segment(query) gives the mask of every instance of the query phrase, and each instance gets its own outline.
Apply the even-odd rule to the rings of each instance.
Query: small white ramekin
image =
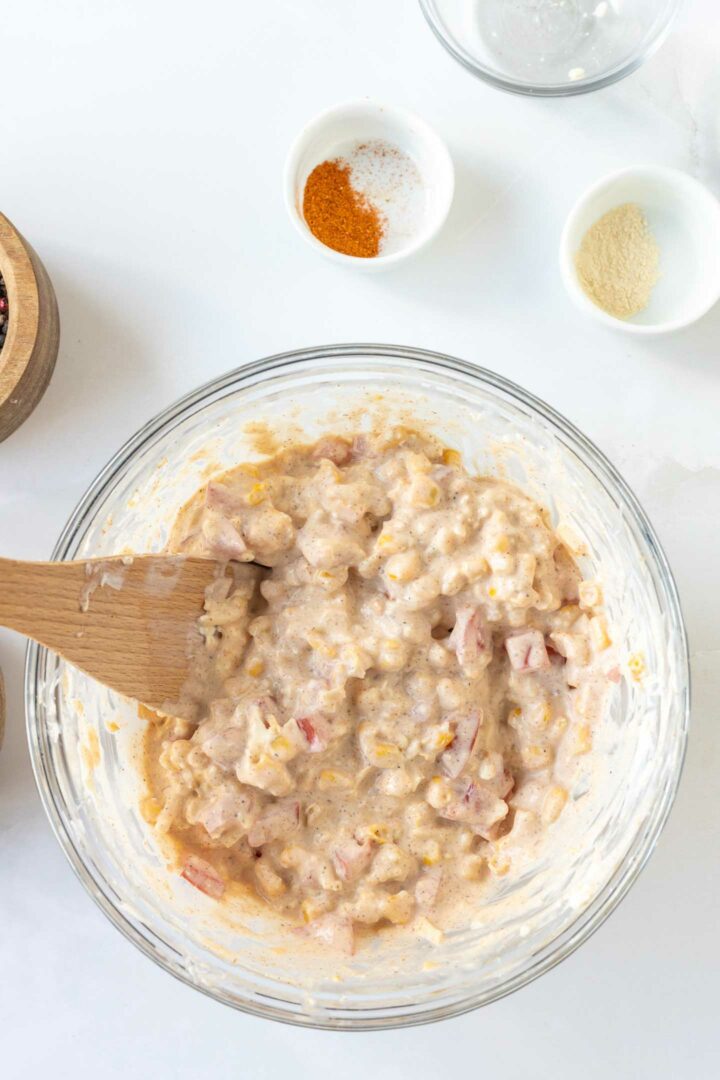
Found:
[[[285,201],[290,218],[306,241],[333,261],[368,271],[384,269],[405,259],[427,245],[439,232],[447,217],[454,194],[454,167],[445,143],[425,121],[406,109],[364,99],[337,105],[322,112],[304,127],[290,150],[285,169]],[[351,256],[335,251],[317,239],[308,228],[302,213],[303,190],[310,172],[321,162],[342,156],[350,142],[361,141],[381,140],[396,146],[413,160],[419,170],[425,191],[425,210],[422,224],[407,245],[391,253],[370,258]]]
[[[606,325],[632,334],[649,335],[675,331],[698,320],[720,299],[720,202],[702,183],[682,171],[666,167],[648,165],[627,168],[610,174],[588,189],[575,204],[565,224],[560,243],[560,269],[566,289],[578,308]],[[646,309],[629,320],[621,320],[605,312],[586,295],[578,279],[575,258],[585,232],[606,212],[627,202],[638,204],[645,212],[652,232],[660,249],[660,276]]]

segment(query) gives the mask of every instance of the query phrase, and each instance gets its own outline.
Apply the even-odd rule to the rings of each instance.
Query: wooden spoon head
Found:
[[[107,686],[156,710],[177,700],[188,673],[193,648],[201,641],[196,622],[202,612],[205,588],[225,570],[214,561],[182,556],[136,556],[62,563],[26,563],[0,559],[0,623],[33,638]]]
[[[68,645],[63,655],[102,683],[154,709],[177,701],[188,674],[193,651],[202,642],[196,622],[202,613],[205,588],[223,572],[216,562],[186,557],[153,557],[143,556],[128,561],[104,560],[84,566],[86,576],[80,603],[80,619],[85,621],[74,646]]]

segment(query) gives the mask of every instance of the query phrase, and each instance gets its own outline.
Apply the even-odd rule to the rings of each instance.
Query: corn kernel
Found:
[[[569,523],[562,521],[557,525],[555,532],[558,538],[564,546],[572,555],[579,556],[587,555],[588,551],[586,543]]]
[[[268,898],[273,899],[277,898],[287,891],[287,887],[284,881],[272,868],[262,861],[255,863],[254,869],[259,888]]]
[[[428,867],[436,865],[441,861],[442,853],[439,843],[434,840],[428,840],[423,846],[421,859],[423,864]]]
[[[488,596],[492,599],[494,599],[497,595],[497,589],[492,586],[488,588]]]
[[[542,815],[543,821],[547,824],[552,824],[557,820],[566,804],[568,796],[567,791],[561,787],[555,784],[547,793],[543,802]]]
[[[579,756],[586,754],[592,749],[592,734],[589,725],[584,724],[576,726],[573,732],[572,743],[572,751],[574,755]]]
[[[605,621],[601,616],[596,616],[590,620],[590,634],[594,647],[599,651],[603,650],[611,644],[611,640],[608,635],[606,627]]]
[[[355,677],[362,678],[372,662],[370,657],[362,649],[355,645],[344,645],[341,650],[340,654],[341,660],[349,677]]]
[[[450,667],[453,661],[453,656],[448,649],[438,642],[433,641],[428,650],[428,661],[434,668],[446,669]]]
[[[432,508],[436,506],[440,498],[440,488],[435,482],[425,476],[418,476],[412,482],[409,489],[408,495],[411,506],[426,508]]]
[[[490,568],[487,560],[483,555],[473,554],[464,559],[461,564],[464,575],[471,581],[488,573]]]
[[[478,770],[478,775],[481,780],[489,781],[495,779],[499,773],[502,762],[502,756],[495,752],[487,752],[481,760]]]
[[[595,581],[581,581],[578,587],[578,593],[581,608],[588,610],[601,605],[603,600],[601,587],[599,583]]]
[[[379,552],[384,555],[388,555],[402,551],[404,546],[402,539],[394,534],[387,532],[381,532],[376,541],[376,547]]]
[[[468,579],[464,572],[455,566],[450,566],[442,573],[441,580],[441,593],[445,596],[452,596],[457,594],[467,583]]]
[[[307,924],[325,912],[326,908],[322,901],[308,898],[303,901],[301,905],[301,911],[304,922]]]
[[[465,683],[461,679],[441,678],[436,685],[436,691],[437,699],[442,709],[449,710],[458,709],[462,707],[466,698],[467,688]]]
[[[257,505],[263,501],[265,497],[265,485],[262,483],[255,483],[248,492],[246,496],[246,501],[248,505],[253,506]]]
[[[407,659],[407,651],[399,640],[394,644],[388,645],[386,641],[382,641],[380,645],[375,662],[377,668],[382,671],[399,671],[404,667]]]
[[[552,754],[549,748],[536,744],[532,744],[522,748],[521,753],[522,762],[525,767],[531,770],[542,768],[550,763],[552,759]]]
[[[460,861],[459,870],[461,877],[466,880],[476,880],[481,877],[486,865],[485,860],[482,856],[472,853],[463,856]]]
[[[108,721],[106,725],[108,732],[115,733],[120,730],[120,726],[114,721]]]
[[[434,484],[431,487],[430,485],[425,493],[426,505],[429,507],[433,507],[438,503],[440,496],[440,488]]]
[[[306,856],[305,850],[296,844],[290,844],[281,851],[279,857],[279,861],[282,866],[289,869],[295,868],[301,865]]]
[[[418,577],[422,569],[422,561],[418,552],[414,550],[393,555],[388,561],[386,565],[386,573],[389,579],[393,581],[404,582],[410,581]]]
[[[573,628],[574,624],[581,614],[580,607],[576,604],[566,604],[559,609],[553,616],[553,625],[556,632],[568,632]]]
[[[273,740],[271,744],[271,748],[274,754],[280,754],[280,755],[288,753],[292,748],[288,739],[284,736],[280,735]]]
[[[262,675],[265,669],[264,661],[260,658],[254,658],[248,663],[247,670],[248,675],[254,678],[256,678]]]
[[[433,808],[438,809],[448,804],[454,795],[448,783],[443,777],[435,776],[429,781],[426,794],[427,801]]]
[[[266,752],[261,752],[257,754],[250,754],[250,760],[258,769],[268,769],[273,770],[276,764],[272,758]]]
[[[142,704],[139,704],[137,714],[139,719],[149,721],[155,723],[163,723],[163,717],[153,710]]]
[[[557,716],[553,723],[553,732],[556,737],[558,737],[566,731],[569,725],[569,722],[567,718],[563,716]]]
[[[312,650],[318,652],[324,659],[333,659],[337,657],[337,649],[333,646],[327,643],[323,635],[314,630],[310,630],[306,635],[306,641]]]
[[[493,545],[493,550],[498,553],[503,554],[507,553],[510,548],[510,541],[507,534],[501,534],[495,541]]]
[[[477,835],[467,828],[459,828],[456,833],[456,845],[459,851],[466,853],[472,851]]]
[[[414,906],[414,901],[407,891],[403,890],[395,894],[388,896],[383,906],[383,916],[394,924],[403,924],[408,922],[412,917]]]
[[[552,710],[549,702],[545,701],[532,703],[526,707],[526,719],[531,726],[538,730],[545,730],[549,725],[552,718]]]
[[[373,753],[375,757],[384,760],[390,758],[395,758],[399,753],[398,747],[392,744],[386,743],[376,743],[373,749]]]
[[[487,864],[492,872],[497,876],[505,876],[509,871],[511,867],[511,858],[505,853],[496,849],[492,853],[488,858]]]
[[[321,771],[318,782],[320,790],[327,790],[335,788],[348,788],[352,786],[352,779],[346,774],[334,770],[326,769]]]
[[[445,935],[443,931],[432,923],[424,916],[420,915],[416,920],[414,928],[415,932],[421,937],[435,945],[441,944],[445,940]]]
[[[461,455],[457,450],[446,448],[442,454],[442,463],[449,466],[460,466],[462,461]]]
[[[582,634],[557,631],[551,635],[551,640],[558,652],[573,664],[583,666],[589,663],[590,656],[587,638]]]
[[[272,627],[272,623],[269,617],[264,615],[254,618],[249,624],[248,629],[251,635],[255,638],[268,635]]]
[[[636,682],[640,682],[645,671],[645,663],[643,655],[639,652],[631,655],[628,660],[628,669],[632,678]]]
[[[150,825],[155,825],[162,810],[162,806],[157,799],[152,796],[146,796],[140,802],[140,810],[142,818]]]
[[[440,526],[435,532],[426,550],[428,555],[440,554],[445,555],[451,554],[458,546],[458,538],[455,534],[452,529],[447,526]]]
[[[432,740],[434,750],[442,750],[448,747],[454,740],[454,733],[448,728],[444,729],[441,729],[435,732]]]
[[[391,836],[391,832],[388,825],[381,823],[374,823],[366,827],[364,831],[367,838],[378,844],[382,844],[387,843]]]

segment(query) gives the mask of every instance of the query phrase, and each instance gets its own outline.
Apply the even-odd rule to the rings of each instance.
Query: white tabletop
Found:
[[[559,278],[556,251],[564,216],[583,187],[626,163],[651,162],[681,167],[720,191],[718,25],[716,0],[690,3],[670,41],[641,71],[608,91],[569,100],[530,100],[500,94],[469,76],[444,53],[425,24],[415,0],[270,0],[256,4],[217,0],[24,0],[0,12],[0,207],[38,249],[55,283],[62,315],[62,343],[55,379],[37,412],[0,450],[0,553],[45,558],[76,501],[104,462],[142,422],[192,387],[242,362],[296,347],[343,341],[389,342],[437,349],[496,369],[552,403],[603,448],[635,488],[658,529],[679,582],[694,655],[694,725],[680,795],[656,853],[621,907],[580,951],[537,983],[483,1011],[440,1025],[404,1032],[355,1036],[298,1030],[240,1015],[180,985],[147,961],[112,928],[74,879],[40,807],[26,750],[21,693],[24,642],[0,631],[0,660],[8,687],[9,728],[0,760],[0,1005],[3,1078],[126,1078],[435,1077],[460,1073],[504,1078],[708,1077],[718,1075],[720,775],[720,647],[718,535],[720,531],[720,306],[693,328],[669,338],[640,340],[605,330],[572,308]],[[305,121],[324,106],[362,94],[407,106],[422,114],[447,139],[457,167],[458,195],[444,234],[428,253],[384,275],[357,276],[318,257],[291,228],[282,202],[282,166],[289,144]]]

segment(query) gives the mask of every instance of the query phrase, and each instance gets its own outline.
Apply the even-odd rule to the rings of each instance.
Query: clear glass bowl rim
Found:
[[[631,74],[646,62],[664,43],[685,0],[674,0],[674,5],[665,23],[659,27],[654,37],[647,42],[644,49],[599,76],[570,83],[540,84],[507,78],[479,63],[453,39],[447,35],[435,0],[419,0],[421,10],[434,35],[450,55],[470,73],[498,89],[515,94],[538,97],[566,97],[593,92],[607,87]]]
[[[446,374],[456,372],[506,396],[541,418],[557,433],[569,440],[572,449],[591,462],[594,475],[624,504],[641,532],[664,594],[672,640],[677,652],[678,670],[682,677],[677,693],[682,705],[676,717],[675,762],[649,822],[636,835],[627,854],[605,886],[568,929],[545,946],[527,968],[494,989],[418,1013],[362,1016],[317,1018],[287,1011],[277,1004],[238,1001],[201,985],[143,934],[143,924],[118,908],[109,894],[101,890],[87,868],[55,796],[56,781],[41,739],[37,718],[40,673],[47,650],[31,641],[27,648],[25,671],[26,728],[33,770],[41,800],[57,840],[80,882],[111,923],[152,961],[186,985],[247,1013],[297,1026],[336,1030],[372,1030],[414,1026],[464,1014],[501,998],[530,983],[569,956],[600,927],[628,892],[655,848],[674,802],[685,758],[690,712],[690,672],[688,643],[677,588],[665,554],[638,499],[608,459],[580,430],[540,399],[492,370],[440,353],[410,347],[376,344],[338,344],[280,353],[243,365],[198,387],[150,420],[120,448],[96,477],[71,514],[51,554],[52,561],[65,559],[71,546],[120,471],[134,455],[177,420],[201,410],[204,404],[226,389],[237,389],[294,364],[311,367],[314,362],[356,357],[382,371],[383,361],[401,360]]]

